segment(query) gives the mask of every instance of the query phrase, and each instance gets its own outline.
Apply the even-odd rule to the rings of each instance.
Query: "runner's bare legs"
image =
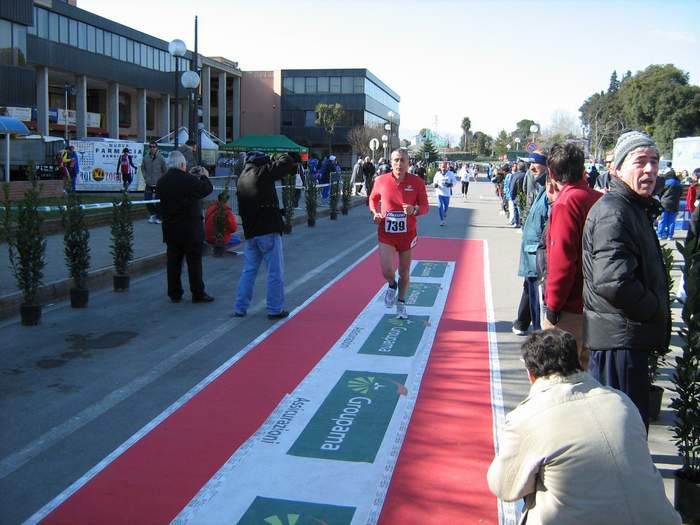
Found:
[[[395,247],[383,243],[379,243],[380,264],[383,275],[389,285],[393,287],[396,286],[397,254]],[[398,253],[398,269],[399,273],[398,288],[398,299],[404,301],[410,281],[410,268],[412,257],[412,250],[408,250]]]

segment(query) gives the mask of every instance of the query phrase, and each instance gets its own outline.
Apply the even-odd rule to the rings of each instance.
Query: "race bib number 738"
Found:
[[[385,232],[390,233],[403,233],[407,232],[407,217],[405,213],[401,212],[390,211],[386,213],[384,227],[385,225]]]

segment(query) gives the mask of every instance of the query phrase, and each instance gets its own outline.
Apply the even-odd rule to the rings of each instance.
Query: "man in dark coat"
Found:
[[[653,226],[653,220],[659,212],[659,204],[653,197],[658,172],[659,152],[651,137],[637,131],[632,131],[621,135],[615,148],[613,171],[609,191],[590,209],[584,228],[583,245],[584,301],[583,342],[590,352],[589,372],[601,383],[625,392],[637,406],[648,429],[649,390],[648,357],[649,351],[668,348],[670,333],[669,299],[665,269],[659,244]]]
[[[156,191],[161,201],[163,240],[167,245],[167,265],[168,295],[173,302],[180,302],[183,292],[181,281],[182,259],[186,258],[187,262],[190,290],[192,294],[192,301],[196,303],[211,302],[214,298],[206,294],[202,277],[202,248],[204,240],[204,232],[201,199],[214,191],[205,168],[193,168],[191,172],[186,172],[187,162],[185,158],[180,152],[175,151],[170,154],[168,161],[169,170],[157,182]]]
[[[239,317],[245,316],[251,301],[254,285],[261,262],[265,260],[268,269],[267,290],[267,313],[269,319],[281,319],[289,316],[288,311],[284,309],[284,289],[282,235],[284,224],[277,194],[276,182],[297,171],[298,156],[283,153],[275,162],[262,152],[252,152],[247,155],[245,165],[237,185],[237,199],[246,241],[243,268],[238,285],[234,316]]]
[[[366,156],[364,160],[362,168],[362,171],[364,179],[365,191],[368,198],[371,194],[373,186],[376,169],[370,158],[371,157]]]

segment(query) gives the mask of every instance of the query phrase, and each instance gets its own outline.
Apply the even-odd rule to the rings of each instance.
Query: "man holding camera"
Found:
[[[254,285],[261,262],[265,260],[268,269],[267,290],[267,317],[271,320],[284,319],[290,314],[284,307],[284,288],[282,236],[284,223],[275,185],[277,181],[296,172],[300,157],[295,154],[282,154],[275,161],[262,152],[251,152],[246,155],[244,167],[237,184],[237,200],[246,242],[244,257],[244,264],[239,281],[234,312],[234,317],[245,317],[252,298]]]
[[[163,240],[167,245],[167,277],[168,285],[167,292],[172,302],[180,303],[183,293],[181,278],[182,263],[185,258],[187,263],[190,289],[193,303],[211,302],[215,299],[205,292],[202,276],[202,248],[204,240],[204,232],[201,199],[210,194],[213,190],[207,170],[201,167],[194,167],[187,173],[187,161],[181,152],[173,151],[168,158],[168,171],[157,181],[156,190],[161,202]]]
[[[378,177],[375,181],[369,200],[369,207],[373,220],[378,226],[379,253],[381,270],[388,284],[385,296],[385,306],[390,307],[396,306],[396,318],[407,319],[405,299],[410,279],[409,275],[412,256],[412,249],[416,243],[416,216],[429,212],[428,201],[424,182],[416,175],[408,173],[408,152],[404,149],[396,149],[391,156],[392,171]],[[398,253],[399,283],[395,277],[397,268],[395,259]]]

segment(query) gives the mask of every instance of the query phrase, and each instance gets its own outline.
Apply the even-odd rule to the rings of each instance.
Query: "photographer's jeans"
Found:
[[[155,191],[156,187],[154,186],[146,185],[144,192],[144,200],[153,200],[158,198]],[[160,207],[158,203],[150,203],[145,205],[146,206],[150,214],[155,216],[161,220]]]
[[[267,314],[279,314],[284,308],[283,254],[282,247],[282,238],[280,234],[275,233],[255,237],[246,240],[243,269],[239,281],[235,306],[235,312],[245,314],[250,304],[256,277],[261,263],[264,258],[268,270],[267,285]]]

